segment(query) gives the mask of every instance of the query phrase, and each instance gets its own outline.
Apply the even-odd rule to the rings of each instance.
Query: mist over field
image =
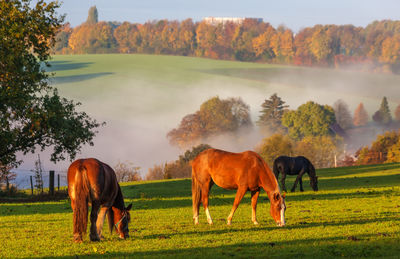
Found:
[[[143,177],[153,165],[175,160],[185,151],[170,145],[166,136],[170,130],[177,127],[184,116],[197,111],[202,103],[211,97],[218,96],[222,99],[233,97],[239,97],[250,106],[253,124],[257,121],[262,102],[276,92],[292,110],[310,100],[323,104],[331,105],[339,99],[345,100],[352,114],[359,102],[363,102],[370,116],[378,109],[383,96],[387,96],[391,111],[400,103],[400,93],[398,89],[399,76],[323,69],[279,66],[240,62],[220,61],[185,57],[138,55],[78,55],[74,56],[54,56],[52,71],[56,73],[51,82],[59,91],[62,96],[82,103],[79,109],[85,111],[98,121],[108,123],[100,129],[94,140],[95,146],[85,146],[78,158],[95,157],[113,166],[119,162],[131,162],[140,167]],[[233,136],[223,136],[213,139],[210,144],[214,147],[237,152],[253,149],[263,138],[255,125],[253,131]],[[54,164],[49,161],[49,150],[41,154],[45,170],[66,171],[70,162],[65,161]],[[28,154],[26,157],[20,156],[24,161],[20,169],[32,169],[37,155]],[[364,144],[369,146],[372,136],[368,136]],[[382,133],[382,129],[377,129],[374,135]]]

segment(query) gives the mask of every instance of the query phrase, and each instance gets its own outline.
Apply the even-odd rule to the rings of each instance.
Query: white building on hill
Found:
[[[241,24],[243,23],[245,19],[249,19],[254,20],[257,22],[263,22],[263,19],[261,18],[256,18],[238,17],[206,17],[202,20],[209,24],[214,25],[223,24],[223,25],[227,23],[227,22],[231,22],[237,24]]]

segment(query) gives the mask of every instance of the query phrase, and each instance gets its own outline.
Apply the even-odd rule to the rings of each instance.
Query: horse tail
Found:
[[[88,209],[89,189],[89,185],[87,175],[87,170],[85,166],[81,163],[76,171],[75,178],[74,192],[75,194],[75,206],[73,219],[74,229],[74,233],[84,233],[86,234],[88,218]]]
[[[196,178],[196,173],[193,166],[192,167],[192,197],[193,213],[193,217],[196,222],[196,217],[198,221],[200,203],[201,197],[201,188],[199,183],[197,179]]]

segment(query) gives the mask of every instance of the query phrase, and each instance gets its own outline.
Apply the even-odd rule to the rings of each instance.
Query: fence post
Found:
[[[50,171],[49,172],[49,191],[50,195],[52,195],[53,197],[54,193],[54,171],[52,170]]]
[[[31,175],[30,177],[31,191],[31,195],[33,195],[33,180]]]
[[[60,174],[57,174],[58,187],[58,191],[60,191]]]

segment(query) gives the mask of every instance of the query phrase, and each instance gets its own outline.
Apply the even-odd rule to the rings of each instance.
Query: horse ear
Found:
[[[128,212],[132,207],[132,202],[131,205],[130,203],[126,209]]]
[[[284,200],[286,197],[286,193],[282,193],[284,194],[282,196]]]

